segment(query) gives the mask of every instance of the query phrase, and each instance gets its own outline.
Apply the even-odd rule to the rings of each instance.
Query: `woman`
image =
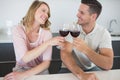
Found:
[[[49,19],[50,15],[50,9],[47,3],[41,1],[35,0],[30,7],[26,15],[21,22],[21,24],[20,24],[13,29],[13,41],[16,57],[16,65],[12,72],[8,74],[4,77],[4,80],[19,80],[24,79],[35,74],[43,74],[48,73],[48,70],[47,70],[50,64],[51,57],[52,53],[52,46],[56,45],[60,45],[61,46],[64,39],[63,37],[54,37],[53,39],[51,33],[49,29],[50,23],[48,19]]]

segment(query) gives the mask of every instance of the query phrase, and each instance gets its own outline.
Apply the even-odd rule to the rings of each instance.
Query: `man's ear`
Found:
[[[94,17],[96,21],[97,18],[97,14],[95,12]]]
[[[92,19],[96,20],[97,18],[97,14],[95,13],[93,14],[92,15]]]

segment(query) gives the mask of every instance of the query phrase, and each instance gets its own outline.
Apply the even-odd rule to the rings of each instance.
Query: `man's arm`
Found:
[[[72,55],[72,46],[69,42],[65,42],[65,45],[63,49],[61,49],[61,58],[63,62],[66,66],[75,76],[81,80],[98,80],[98,79],[94,73],[85,73],[77,64],[74,59]]]
[[[95,64],[103,69],[108,70],[112,68],[113,62],[113,50],[109,48],[103,48],[99,49],[99,54],[97,53],[87,45],[84,41],[85,40],[79,39],[81,38],[76,38],[75,40],[74,38],[73,46],[78,50],[82,52],[86,55],[87,55],[88,58]]]
[[[72,55],[72,44],[68,42],[65,42],[64,47],[64,49],[61,49],[61,58],[66,67],[76,75],[78,74],[82,74],[83,72],[84,71],[80,69],[80,68],[76,63]]]
[[[86,52],[85,54],[89,57],[90,60],[98,66],[102,68],[102,69],[109,70],[112,68],[113,64],[113,50],[109,48],[102,48],[99,50],[99,54],[94,51],[93,50],[89,48]]]

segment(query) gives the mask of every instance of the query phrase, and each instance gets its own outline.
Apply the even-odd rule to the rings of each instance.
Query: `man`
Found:
[[[73,38],[73,42],[66,41],[64,44],[64,49],[61,49],[61,58],[66,67],[81,80],[98,80],[95,74],[91,73],[86,73],[83,71],[101,70],[110,70],[112,68],[113,62],[113,51],[111,41],[111,37],[109,33],[106,29],[101,26],[97,24],[96,25],[96,20],[100,14],[102,9],[102,5],[96,0],[82,0],[81,3],[80,8],[79,6],[77,17],[78,17],[78,21],[77,23],[82,26],[80,27],[82,28],[80,33],[79,37],[75,38]]]

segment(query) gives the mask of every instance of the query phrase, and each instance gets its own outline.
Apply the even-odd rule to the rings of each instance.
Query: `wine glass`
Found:
[[[79,36],[80,32],[80,26],[77,24],[72,24],[70,28],[70,32],[71,36],[75,38]]]
[[[59,32],[60,36],[65,37],[69,34],[69,24],[62,24],[64,25],[59,28]]]
[[[69,34],[69,24],[63,24],[63,25],[59,27],[59,32],[60,36],[65,37]],[[58,49],[62,48],[60,47],[62,46],[57,46]]]

